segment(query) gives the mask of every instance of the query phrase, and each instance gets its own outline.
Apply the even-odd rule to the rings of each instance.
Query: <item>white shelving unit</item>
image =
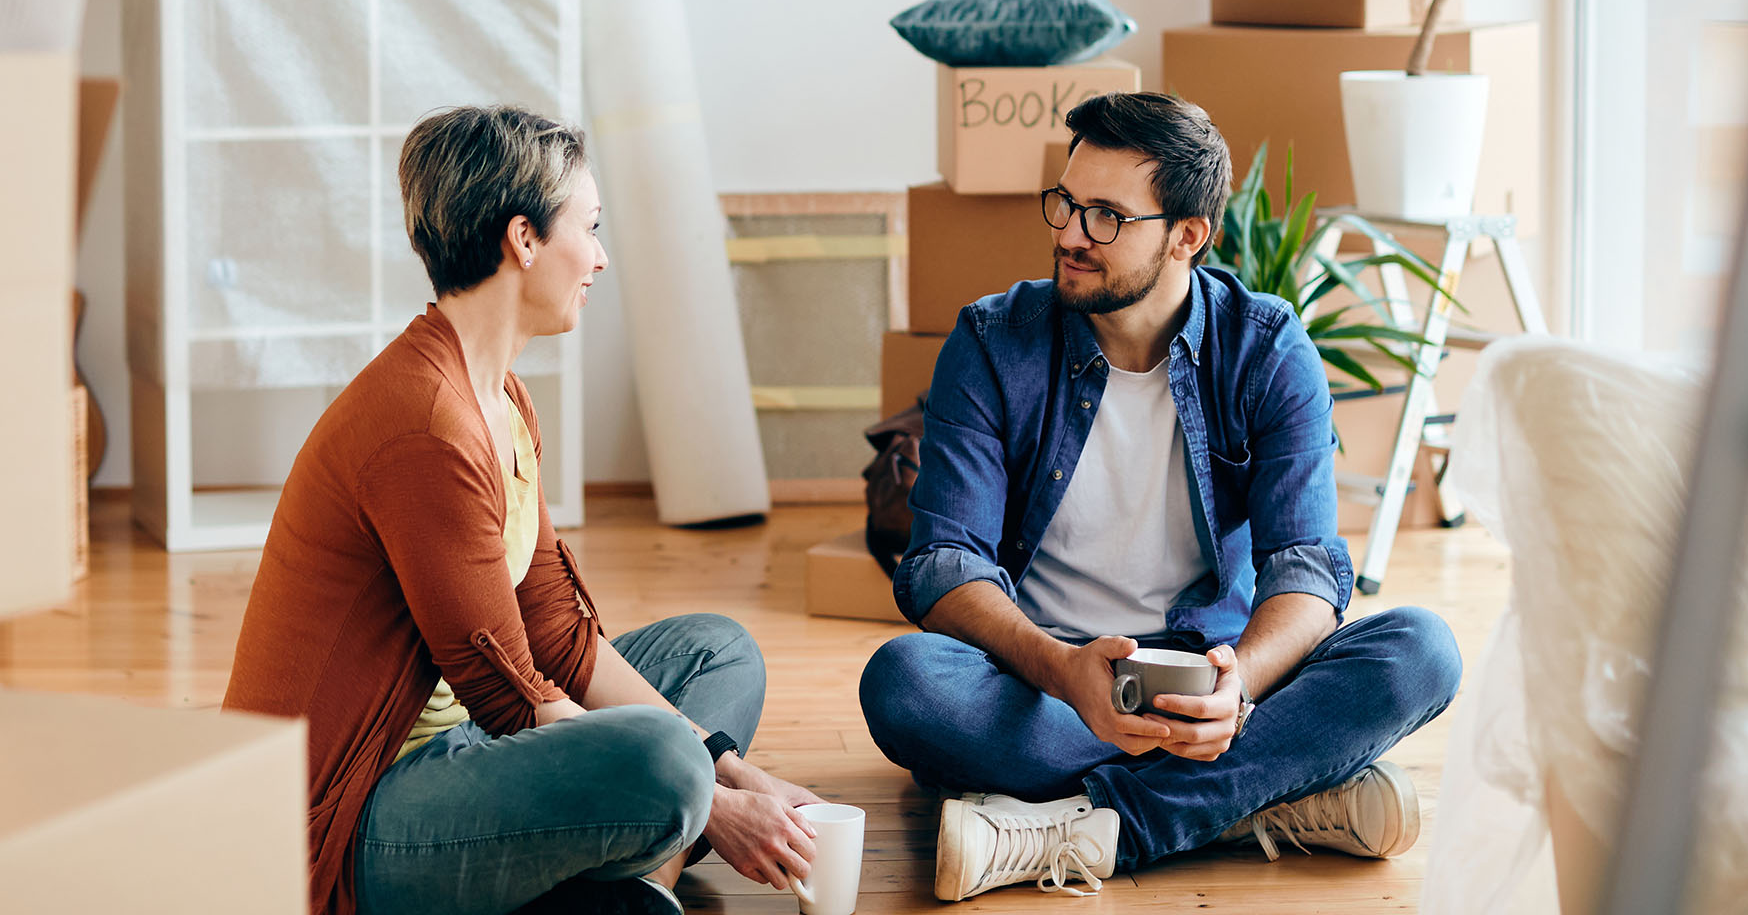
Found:
[[[431,109],[460,104],[513,103],[575,123],[582,117],[579,0],[132,0],[124,5],[127,159],[128,356],[132,381],[134,512],[137,521],[172,551],[247,548],[264,542],[285,470],[321,410],[432,298],[430,282],[406,238],[395,171],[401,143],[410,126]],[[543,481],[555,525],[582,523],[582,340],[579,332],[532,341],[515,367],[530,389],[543,425]]]

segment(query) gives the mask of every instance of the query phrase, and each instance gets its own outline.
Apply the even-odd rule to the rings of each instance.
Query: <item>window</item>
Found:
[[[1574,330],[1580,338],[1627,348],[1709,357],[1716,337],[1734,240],[1748,199],[1748,2],[1737,0],[1606,0],[1577,4],[1573,21],[1575,54],[1573,258]]]

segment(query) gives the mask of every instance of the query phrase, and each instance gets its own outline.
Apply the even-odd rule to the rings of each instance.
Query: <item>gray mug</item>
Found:
[[[1154,704],[1154,698],[1162,694],[1202,696],[1212,693],[1218,672],[1203,654],[1166,649],[1139,649],[1128,657],[1113,661],[1115,673],[1111,696],[1113,706],[1117,711],[1127,714],[1151,713],[1181,718],[1158,710]]]

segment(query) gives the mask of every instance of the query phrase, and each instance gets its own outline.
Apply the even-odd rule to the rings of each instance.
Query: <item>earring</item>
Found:
[[[526,259],[522,262],[524,267],[531,267],[532,263],[532,259]]]

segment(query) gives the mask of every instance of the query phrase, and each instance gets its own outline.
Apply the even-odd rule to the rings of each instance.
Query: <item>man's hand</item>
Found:
[[[741,876],[786,891],[788,874],[805,879],[815,852],[813,830],[793,807],[768,794],[729,787],[719,784],[716,789],[710,816],[703,835],[713,847]]]
[[[1233,648],[1221,644],[1207,653],[1208,659],[1219,671],[1213,693],[1207,696],[1162,695],[1155,698],[1155,706],[1163,711],[1201,720],[1170,722],[1171,735],[1162,745],[1163,749],[1179,757],[1202,761],[1212,761],[1228,750],[1236,733],[1240,696],[1241,679],[1236,669],[1237,659]]]
[[[1141,755],[1164,746],[1179,724],[1151,715],[1123,714],[1111,705],[1111,692],[1114,679],[1111,661],[1130,656],[1138,646],[1132,638],[1105,636],[1068,652],[1054,673],[1048,691],[1072,706],[1094,735],[1131,755]]]

